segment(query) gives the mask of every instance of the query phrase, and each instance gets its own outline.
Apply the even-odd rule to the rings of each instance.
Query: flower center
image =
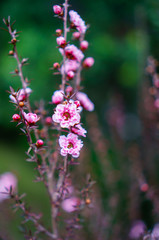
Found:
[[[65,116],[65,120],[67,120],[71,117],[69,112],[65,112],[63,115],[64,118]]]
[[[73,148],[73,145],[70,141],[67,147],[67,148],[71,149],[69,148]]]

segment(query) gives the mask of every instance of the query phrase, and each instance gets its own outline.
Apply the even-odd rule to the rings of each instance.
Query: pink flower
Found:
[[[39,122],[40,117],[39,117],[36,115],[38,114],[28,113],[23,112],[24,117],[28,124],[31,125],[35,124],[38,120]]]
[[[61,36],[56,39],[57,43],[59,46],[64,47],[66,45],[66,41],[64,37]]]
[[[67,72],[71,71],[75,72],[79,67],[79,63],[77,61],[71,60],[67,60],[65,63],[65,65],[62,65],[61,70],[62,75],[64,73],[64,69],[66,74],[67,74]]]
[[[65,47],[65,51],[64,52],[67,58],[71,60],[78,60],[76,61],[81,62],[84,57],[84,55],[81,50],[79,50],[76,46],[72,44],[73,45],[69,45]]]
[[[94,104],[92,102],[85,93],[81,92],[78,92],[76,95],[76,97],[80,102],[82,106],[82,107],[88,111],[93,111],[94,109]]]
[[[73,23],[77,30],[81,33],[85,33],[87,29],[87,28],[84,21],[82,20],[79,14],[75,11],[71,10],[70,12],[69,10],[70,19],[71,23]]]
[[[88,132],[79,124],[76,125],[71,128],[71,131],[76,134],[81,136],[86,137],[86,135],[84,135]]]
[[[80,116],[79,111],[76,105],[73,100],[68,101],[70,102],[65,102],[62,104],[58,104],[56,108],[55,112],[52,117],[54,122],[60,123],[61,127],[64,128],[69,128],[70,126],[74,126],[74,125],[79,123],[80,121]]]
[[[17,92],[15,92],[15,93],[17,97],[18,101],[23,101],[29,96],[32,91],[31,88],[27,88],[24,90],[25,89],[21,89]],[[13,95],[9,95],[10,99],[15,103],[17,102],[14,96]]]
[[[9,198],[9,194],[6,193],[9,193],[11,186],[12,188],[13,193],[16,189],[17,184],[17,180],[14,174],[10,173],[11,172],[7,172],[1,175],[0,176],[0,202],[4,200]]]
[[[63,12],[62,8],[60,8],[62,7],[58,5],[54,5],[53,8],[54,13],[58,15],[62,14]]]
[[[75,197],[71,197],[71,198],[66,199],[62,202],[61,206],[63,209],[65,211],[69,213],[73,212],[74,211],[79,207],[80,203],[81,202],[79,198]]]
[[[58,90],[54,92],[52,96],[52,103],[57,104],[61,103],[63,101],[64,97],[64,92],[62,90]]]
[[[80,154],[80,151],[83,146],[83,142],[80,140],[79,140],[77,135],[72,133],[69,133],[66,138],[66,136],[63,136],[65,135],[60,136],[59,140],[59,144],[61,148],[61,152],[60,152],[62,156],[66,156],[68,154],[72,155],[74,158],[78,158]]]
[[[91,57],[86,58],[83,62],[83,66],[86,68],[89,68],[93,66],[94,62],[94,59]]]

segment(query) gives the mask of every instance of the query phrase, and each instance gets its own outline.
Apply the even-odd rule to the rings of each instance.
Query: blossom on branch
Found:
[[[70,12],[69,10],[70,20],[71,22],[76,28],[80,33],[85,33],[87,29],[86,25],[85,24],[85,23],[77,12],[73,10],[71,10]]]
[[[60,136],[59,140],[59,144],[61,148],[61,152],[60,152],[62,156],[66,156],[68,154],[72,155],[72,157],[77,158],[79,157],[81,148],[83,147],[83,142],[80,140],[79,140],[77,135],[72,133],[69,133],[66,138],[66,136],[63,136],[65,135]]]
[[[88,98],[87,94],[86,94],[82,92],[78,92],[76,95],[76,97],[80,102],[82,107],[88,111],[93,111],[94,109],[94,105],[92,101]]]
[[[71,131],[76,134],[81,136],[86,137],[86,135],[84,135],[88,132],[79,124],[76,125],[71,128]]]
[[[28,113],[23,112],[23,115],[25,119],[29,125],[34,125],[37,121],[41,120],[39,119],[41,118],[36,115],[38,114]]]
[[[73,100],[68,101],[70,102],[65,102],[62,104],[58,104],[56,108],[55,112],[52,117],[53,121],[59,123],[62,128],[68,128],[77,124],[80,122],[80,117],[79,110]]]
[[[22,101],[26,100],[26,97],[27,99],[32,91],[31,88],[27,88],[25,89],[21,89],[17,92],[14,93],[15,97],[13,95],[9,95],[9,98],[15,103],[17,103],[16,99],[16,97],[19,102]]]

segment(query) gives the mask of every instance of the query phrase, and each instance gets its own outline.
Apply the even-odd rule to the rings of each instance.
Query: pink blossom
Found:
[[[62,47],[65,46],[66,42],[65,38],[61,36],[57,38],[56,37],[57,44]]]
[[[38,114],[28,113],[23,112],[24,117],[28,124],[31,125],[35,124],[38,120],[39,122],[40,117],[39,117],[36,115]]]
[[[80,140],[79,140],[77,135],[72,133],[69,133],[66,138],[66,136],[63,136],[65,135],[60,136],[59,140],[59,144],[61,148],[61,152],[60,152],[62,156],[66,156],[68,154],[72,155],[74,158],[78,158],[80,154],[80,151],[83,146],[83,142]]]
[[[79,124],[76,125],[71,128],[71,131],[76,134],[81,136],[86,137],[86,135],[84,135],[88,132]]]
[[[83,62],[83,66],[87,68],[88,68],[92,67],[94,63],[94,59],[91,57],[86,58]]]
[[[63,210],[69,213],[73,212],[74,211],[79,207],[80,203],[81,202],[79,198],[75,197],[71,197],[71,198],[66,199],[62,202],[61,207],[62,205]]]
[[[84,55],[81,50],[76,47],[76,46],[72,44],[73,45],[69,45],[65,47],[65,51],[64,52],[67,58],[71,60],[78,60],[76,61],[81,62],[84,57]]]
[[[0,202],[4,200],[9,198],[9,194],[6,193],[9,193],[11,186],[12,188],[13,193],[16,189],[17,183],[17,179],[15,175],[9,172],[7,172],[1,175],[0,176]]]
[[[61,7],[62,6],[56,5],[54,5],[53,8],[54,13],[58,15],[60,15],[63,11]]]
[[[84,21],[82,19],[79,14],[75,11],[71,10],[70,12],[69,10],[70,19],[71,23],[73,23],[77,30],[81,33],[85,33],[87,29],[87,28]]]
[[[64,97],[64,92],[62,90],[58,90],[54,92],[52,96],[52,103],[57,104],[61,103],[63,101]]]
[[[79,69],[79,63],[77,61],[71,60],[67,60],[65,63],[65,65],[62,65],[61,70],[62,75],[64,73],[64,69],[66,74],[68,73],[66,72],[73,71],[73,72],[77,71],[78,67]]]
[[[21,89],[17,92],[15,92],[15,93],[17,97],[18,101],[23,101],[29,96],[32,91],[31,88],[27,88],[25,89]],[[9,95],[10,99],[15,103],[17,102],[14,96],[13,95]]]
[[[70,126],[74,126],[74,125],[79,123],[80,121],[80,117],[79,110],[73,100],[68,101],[70,102],[65,102],[62,104],[58,104],[56,108],[55,112],[52,117],[54,122],[60,123],[61,127],[64,128],[69,128]]]
[[[90,99],[88,98],[87,94],[86,94],[82,92],[78,92],[76,95],[76,97],[80,102],[83,108],[87,110],[88,111],[93,111],[94,109],[94,105]]]

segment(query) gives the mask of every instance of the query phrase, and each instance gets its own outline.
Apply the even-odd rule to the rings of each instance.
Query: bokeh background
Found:
[[[146,227],[147,231],[151,231],[159,219],[159,130],[158,113],[154,105],[153,97],[148,93],[151,85],[151,80],[145,70],[148,56],[152,55],[159,60],[159,0],[108,0],[88,1],[81,0],[79,1],[70,1],[71,8],[78,12],[85,21],[91,25],[85,38],[91,43],[85,55],[95,57],[95,65],[89,70],[82,72],[84,90],[95,104],[95,111],[91,113],[85,113],[84,119],[85,125],[88,130],[88,138],[80,159],[80,164],[75,171],[83,183],[88,171],[96,182],[92,200],[94,208],[86,213],[84,227],[81,232],[83,239],[100,240],[106,240],[129,239],[132,224],[138,220],[142,220]],[[24,68],[25,75],[31,80],[31,87],[34,91],[31,95],[32,106],[41,99],[45,100],[46,106],[51,99],[52,93],[57,89],[60,83],[60,77],[53,75],[50,69],[55,61],[61,61],[61,57],[56,46],[55,29],[62,27],[60,19],[54,18],[52,6],[63,2],[56,1],[30,0],[0,0],[1,27],[5,27],[1,19],[10,15],[12,20],[16,20],[15,28],[21,32],[19,37],[18,50],[21,56],[29,58],[29,65]],[[49,204],[43,184],[34,182],[34,165],[25,161],[27,146],[26,139],[10,120],[15,111],[14,107],[9,101],[8,95],[9,85],[18,90],[21,86],[18,78],[12,77],[9,73],[15,69],[17,63],[7,54],[11,47],[8,43],[10,39],[6,31],[0,30],[1,43],[0,48],[0,174],[7,171],[13,172],[18,177],[18,189],[20,193],[27,192],[26,201],[36,211],[44,212],[44,221],[49,227],[50,215]],[[10,202],[0,203],[0,237],[5,240],[24,239],[18,228],[21,220],[20,213],[12,214]],[[47,107],[52,115],[52,108],[48,105]]]

